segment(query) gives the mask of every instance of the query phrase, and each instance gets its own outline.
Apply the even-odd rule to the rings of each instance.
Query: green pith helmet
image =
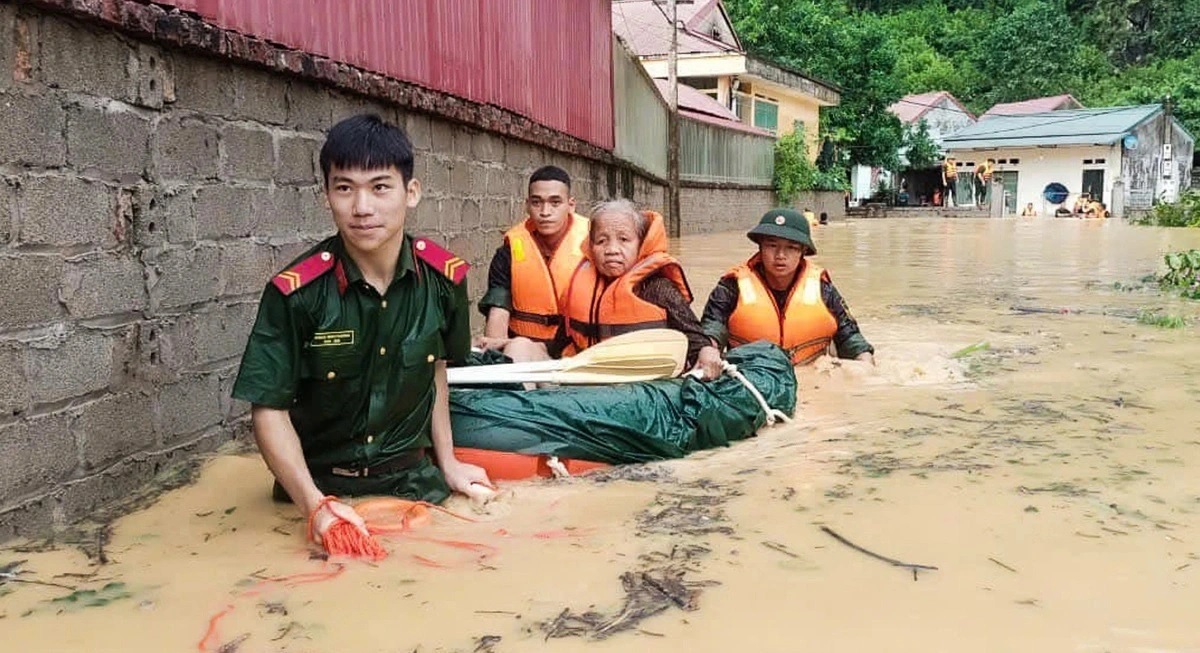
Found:
[[[790,209],[774,209],[764,214],[758,225],[748,232],[747,236],[756,243],[760,242],[760,238],[766,236],[772,236],[799,243],[807,248],[807,254],[816,254],[816,249],[811,238],[808,220],[797,211]]]

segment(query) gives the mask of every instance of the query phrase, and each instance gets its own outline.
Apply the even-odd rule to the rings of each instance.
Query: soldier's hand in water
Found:
[[[693,369],[699,371],[703,380],[711,380],[720,376],[722,372],[723,362],[719,349],[713,346],[704,346],[699,352],[696,364]]]
[[[483,336],[477,338],[474,345],[477,348],[485,350],[493,349],[501,351],[511,342],[511,338],[499,338]]]
[[[349,504],[336,500],[332,500],[323,503],[311,517],[311,535],[316,544],[322,544],[325,533],[335,524],[339,521],[345,521],[351,524],[365,536],[370,536],[363,518]]]
[[[472,496],[471,484],[478,484],[494,490],[496,488],[489,479],[486,472],[483,468],[468,463],[464,463],[455,459],[454,462],[443,465],[442,470],[449,488],[453,491]]]

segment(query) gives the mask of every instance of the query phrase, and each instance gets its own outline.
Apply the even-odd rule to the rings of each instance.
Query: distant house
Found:
[[[1108,205],[1114,207],[1114,184],[1120,182],[1116,205],[1135,210],[1150,208],[1155,198],[1173,202],[1180,190],[1190,188],[1195,138],[1173,117],[1168,118],[1160,104],[1135,106],[1063,110],[1024,115],[998,116],[983,120],[943,139],[945,150],[959,159],[960,195],[969,183],[976,165],[990,158],[995,160],[997,173],[1003,181],[1007,211],[1013,212],[1031,202],[1041,215],[1052,213],[1056,205],[1047,199],[1046,187],[1057,182],[1069,191],[1068,203],[1084,191]]]
[[[1063,110],[1084,109],[1083,105],[1070,94],[1059,95],[1032,99],[1017,102],[996,104],[981,115],[979,119],[982,120],[997,117],[1025,115]]]
[[[953,95],[944,90],[905,96],[890,106],[889,110],[906,126],[913,127],[924,121],[934,142],[940,147],[944,138],[976,122],[975,116]],[[909,204],[919,204],[922,200],[931,201],[934,189],[940,184],[940,173],[937,169],[928,171],[907,172],[901,177],[906,180]],[[889,172],[866,166],[856,166],[851,172],[852,197],[859,199],[870,197],[881,179],[890,180]],[[906,163],[903,149],[900,153],[901,160]]]
[[[811,158],[818,155],[819,109],[840,104],[840,88],[812,76],[757,59],[745,53],[721,0],[698,0],[694,2],[679,2],[676,13],[679,21],[677,72],[679,81],[710,97],[747,125],[778,135],[790,134],[798,125],[803,125]],[[613,30],[638,57],[648,74],[657,79],[667,79],[672,26],[667,18],[665,3],[652,0],[613,0],[612,5]]]

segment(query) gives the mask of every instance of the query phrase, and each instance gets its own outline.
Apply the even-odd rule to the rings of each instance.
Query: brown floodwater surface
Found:
[[[455,498],[448,506],[476,521],[438,515],[430,526],[384,541],[392,555],[378,564],[313,560],[295,509],[269,501],[270,475],[257,455],[220,455],[206,464],[199,480],[114,523],[103,566],[75,548],[0,551],[0,642],[11,651],[617,651],[1200,651],[1200,407],[1200,345],[1195,326],[1166,330],[1135,319],[1142,309],[1200,319],[1200,307],[1142,284],[1168,251],[1200,246],[1200,231],[1136,228],[1114,221],[905,219],[838,223],[816,229],[817,262],[827,268],[875,348],[878,366],[825,359],[798,371],[800,401],[795,423],[766,428],[754,439],[680,460],[624,470],[603,482],[583,478],[510,484],[486,507]],[[752,244],[739,233],[686,237],[675,245],[701,303],[722,271],[752,254]],[[937,570],[892,565],[840,542],[823,527],[884,558]]]

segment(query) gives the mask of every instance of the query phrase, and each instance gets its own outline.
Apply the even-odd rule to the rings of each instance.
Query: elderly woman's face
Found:
[[[592,257],[600,274],[613,279],[623,274],[636,262],[641,243],[634,218],[620,214],[607,213],[594,216],[590,242]]]

